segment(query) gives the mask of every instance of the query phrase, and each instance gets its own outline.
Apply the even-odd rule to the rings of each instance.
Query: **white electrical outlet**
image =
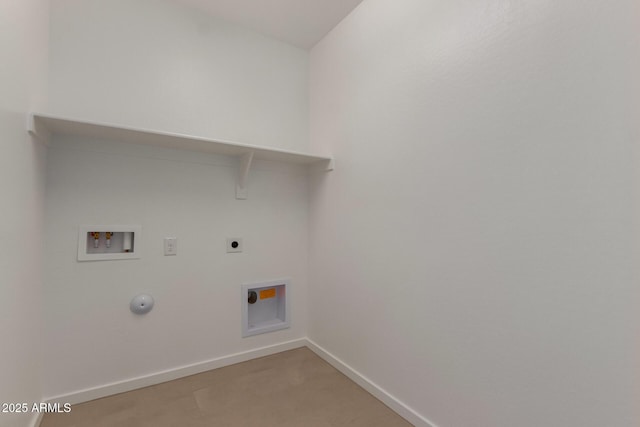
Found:
[[[238,253],[243,251],[243,243],[242,238],[227,238],[227,246],[226,244],[227,249],[226,252],[229,253]]]
[[[169,237],[164,239],[164,255],[166,256],[177,255],[177,238]]]

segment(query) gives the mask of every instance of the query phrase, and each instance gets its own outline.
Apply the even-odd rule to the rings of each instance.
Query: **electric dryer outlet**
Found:
[[[242,238],[227,238],[226,252],[229,253],[239,253],[243,251],[243,242]]]

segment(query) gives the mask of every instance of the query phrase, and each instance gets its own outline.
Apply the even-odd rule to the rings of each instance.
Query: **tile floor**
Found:
[[[40,427],[131,427],[202,427],[206,426],[279,427],[335,427],[340,426],[383,427],[412,426],[382,403],[306,348],[300,348],[141,389],[73,406],[69,414],[46,414]]]

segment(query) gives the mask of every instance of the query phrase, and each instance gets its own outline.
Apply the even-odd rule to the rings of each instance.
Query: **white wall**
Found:
[[[32,108],[42,106],[46,97],[48,34],[48,1],[26,0],[17,2],[7,1],[0,2],[0,111],[0,361],[0,402],[39,402],[41,395],[41,332],[40,328],[41,314],[41,260],[42,214],[44,198],[44,180],[45,150],[41,144],[30,139],[26,132],[26,113]],[[0,413],[0,427],[28,426],[33,417],[30,413],[20,415]]]
[[[338,169],[313,183],[310,228],[310,337],[435,424],[443,427],[626,426],[639,425],[640,373],[640,315],[637,146],[640,141],[640,37],[637,1],[483,1],[367,0],[311,51],[311,147],[335,154]]]
[[[46,214],[45,309],[46,341],[45,396],[52,397],[163,371],[306,336],[306,313],[308,180],[304,169],[259,161],[250,173],[249,200],[235,200],[236,159],[101,141],[62,138],[53,141],[48,162]],[[169,1],[98,1],[62,0],[51,3],[51,112],[81,118],[299,150],[308,149],[308,52],[216,20]],[[240,324],[240,289],[241,283],[280,278],[292,277],[292,328],[242,340]],[[142,224],[144,257],[138,261],[77,263],[77,227],[81,224]],[[142,291],[156,297],[155,310],[144,318],[129,313],[129,299]],[[226,237],[244,237],[246,249],[243,254],[225,254]],[[178,237],[178,257],[163,257],[162,238]]]
[[[152,374],[306,336],[308,180],[304,168],[272,162],[258,162],[251,171],[248,200],[235,200],[236,160],[223,156],[81,139],[60,138],[54,141],[49,150],[46,199],[45,320],[46,330],[45,397],[52,397]],[[291,329],[241,339],[241,316],[240,293],[242,283],[283,278],[292,278]],[[142,259],[136,260],[81,262],[76,261],[79,224],[142,224]],[[129,299],[140,293],[150,293],[156,300],[154,310],[145,316],[136,316],[129,311]],[[246,250],[238,254],[226,254],[226,237],[243,237]],[[177,237],[179,255],[164,257],[163,251],[163,237]]]
[[[116,0],[112,1],[86,0],[57,0],[52,2],[51,25],[51,112],[86,119],[210,137],[297,150],[308,150],[308,55],[306,51],[207,16],[201,12],[168,0]]]

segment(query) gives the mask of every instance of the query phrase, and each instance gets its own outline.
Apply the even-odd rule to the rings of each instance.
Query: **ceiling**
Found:
[[[244,26],[269,36],[305,49],[309,49],[314,45],[356,7],[363,0],[179,0],[185,3],[230,22]]]

